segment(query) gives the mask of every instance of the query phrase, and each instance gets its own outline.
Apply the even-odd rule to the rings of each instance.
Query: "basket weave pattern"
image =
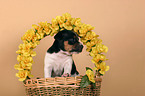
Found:
[[[33,79],[28,79],[24,85],[26,88],[26,94],[29,96],[81,96],[79,95],[84,96],[100,96],[100,91],[101,83],[102,79],[100,78],[95,78],[96,83],[96,87],[95,89],[91,89],[91,86],[89,86],[85,88],[80,88],[81,76],[76,76],[78,77],[61,77],[49,78]]]

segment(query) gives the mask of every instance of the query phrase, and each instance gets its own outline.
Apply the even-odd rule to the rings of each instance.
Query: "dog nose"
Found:
[[[80,43],[81,49],[83,49],[83,45],[81,44]]]
[[[81,52],[84,46],[80,43],[79,44],[80,48],[79,46],[79,51]]]

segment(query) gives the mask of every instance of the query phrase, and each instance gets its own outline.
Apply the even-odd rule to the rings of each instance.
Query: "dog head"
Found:
[[[79,39],[76,33],[72,31],[68,30],[64,30],[59,32],[54,36],[55,42],[58,42],[58,45],[61,50],[69,52],[75,52],[79,53],[82,52],[83,46],[79,41]]]

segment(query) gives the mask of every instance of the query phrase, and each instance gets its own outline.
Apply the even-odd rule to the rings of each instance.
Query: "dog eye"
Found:
[[[73,39],[69,39],[68,42],[68,44],[72,45],[76,43],[77,41],[78,40],[71,38]]]

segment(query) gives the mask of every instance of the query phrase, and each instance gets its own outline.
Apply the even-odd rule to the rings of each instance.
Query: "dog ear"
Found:
[[[69,32],[70,34],[69,30],[63,30],[59,32],[54,36],[54,39],[58,40],[62,40],[66,38],[67,37],[68,37]]]
[[[61,40],[63,37],[61,32],[58,32],[54,37],[55,40]]]
[[[59,40],[68,40],[68,38],[71,38],[69,37],[74,35],[73,31],[69,30],[63,30],[59,32],[54,36],[54,39]]]

